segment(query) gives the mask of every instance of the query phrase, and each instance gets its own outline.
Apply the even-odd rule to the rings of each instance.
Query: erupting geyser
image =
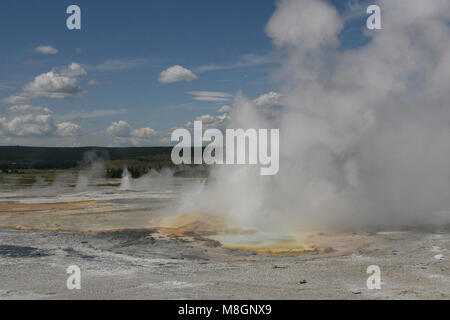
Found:
[[[315,0],[280,0],[265,30],[277,48],[287,56],[282,66],[271,78],[279,82],[282,101],[264,107],[238,94],[234,103],[228,128],[280,128],[280,168],[277,175],[264,177],[252,166],[216,166],[211,173],[211,180],[201,193],[191,195],[191,211],[220,214],[238,225],[277,231],[294,229],[353,228],[370,225],[446,224],[450,222],[450,121],[448,84],[450,80],[450,7],[447,0],[428,1],[388,0],[378,1],[384,12],[382,30],[374,30],[367,34],[368,43],[356,48],[341,46],[340,35],[346,21],[329,1]]]
[[[121,182],[120,186],[120,190],[125,190],[123,191],[130,190],[131,186],[130,175],[128,169],[125,167],[122,174]]]

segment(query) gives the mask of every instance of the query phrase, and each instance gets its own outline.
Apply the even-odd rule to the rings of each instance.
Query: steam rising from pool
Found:
[[[339,36],[346,22],[329,1],[315,0],[281,0],[267,25],[266,32],[277,48],[286,55],[283,65],[272,76],[272,81],[279,83],[284,99],[281,108],[262,108],[238,93],[233,106],[230,128],[280,128],[280,172],[274,177],[259,176],[258,168],[245,166],[218,166],[212,171],[210,180],[204,189],[190,193],[189,207],[195,211],[219,214],[240,225],[269,230],[287,230],[298,227],[311,228],[350,228],[370,224],[437,224],[450,222],[450,89],[450,7],[447,0],[428,1],[388,0],[375,1],[382,9],[382,30],[367,31],[368,44],[355,48],[341,48]]]

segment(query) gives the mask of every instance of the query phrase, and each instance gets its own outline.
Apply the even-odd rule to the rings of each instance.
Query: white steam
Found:
[[[370,224],[391,224],[450,223],[450,5],[448,0],[423,1],[419,0],[382,0],[377,2],[382,10],[382,30],[370,31],[370,42],[363,47],[343,50],[339,48],[339,35],[345,24],[335,8],[328,2],[320,0],[281,0],[267,25],[266,31],[276,46],[289,52],[288,57],[280,69],[272,76],[280,83],[285,99],[283,109],[273,117],[268,117],[260,112],[254,102],[238,96],[233,107],[231,127],[254,128],[280,128],[280,170],[277,176],[260,177],[258,168],[241,166],[217,166],[208,185],[193,201],[195,210],[226,215],[239,223],[259,228],[298,228],[355,227]]]
[[[87,167],[79,171],[78,176],[77,182],[75,188],[76,192],[83,192],[88,191],[91,183],[96,180],[105,176],[105,162],[104,158],[106,156],[100,157],[94,152],[88,152],[84,155],[82,163]]]
[[[131,178],[128,169],[125,167],[122,174],[121,182],[120,186],[120,190],[130,190],[131,188]]]

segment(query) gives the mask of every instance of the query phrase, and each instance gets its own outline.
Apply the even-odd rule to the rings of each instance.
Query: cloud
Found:
[[[233,107],[229,105],[225,105],[217,110],[218,115],[214,116],[209,114],[205,114],[200,116],[195,119],[197,121],[202,121],[204,129],[213,128],[221,129],[225,129],[232,120],[231,115]],[[257,108],[266,113],[268,113],[269,117],[273,116],[271,113],[273,112],[271,108],[281,106],[281,104],[284,100],[284,96],[278,93],[272,91],[262,95],[250,102],[254,104]],[[194,93],[215,96],[222,96],[227,94],[219,92],[198,92],[198,91]],[[192,121],[185,124],[184,126],[189,129],[193,128],[193,123]]]
[[[228,105],[225,105],[223,106],[216,111],[219,113],[230,113],[232,111],[232,107]]]
[[[132,130],[131,126],[124,120],[120,120],[112,123],[106,130],[108,134],[113,136],[120,137],[127,137],[144,138],[148,138],[157,134],[157,131],[149,127],[145,127],[137,129]]]
[[[76,63],[71,63],[68,67],[61,70],[61,74],[62,76],[73,77],[75,78],[78,77],[86,76],[87,74],[86,70],[78,64]]]
[[[267,93],[260,96],[256,99],[254,101],[257,106],[261,108],[270,108],[276,106],[282,106],[284,101],[284,97],[282,94],[275,92],[272,91]]]
[[[57,133],[58,135],[63,137],[74,136],[80,136],[82,132],[81,127],[78,125],[73,123],[67,122],[64,122],[57,124]]]
[[[40,45],[34,49],[35,52],[46,55],[52,54],[57,54],[59,51],[55,48],[49,45]]]
[[[0,123],[2,128],[3,134],[7,135],[18,136],[43,136],[52,134],[56,129],[53,119],[51,115],[25,115],[14,117],[12,120],[8,121],[4,118],[0,119]]]
[[[195,117],[195,121],[202,121],[202,126],[204,130],[207,129],[226,129],[227,125],[229,122],[231,118],[230,117],[227,113],[225,113],[215,116],[214,116],[207,114],[202,115],[196,118]],[[185,124],[184,127],[191,129],[193,128],[194,123],[195,122],[191,121]]]
[[[24,103],[28,101],[29,101],[29,99],[23,96],[19,95],[13,95],[6,98],[2,99],[2,102],[7,104]]]
[[[233,63],[227,64],[214,64],[204,65],[193,68],[194,72],[201,73],[210,71],[223,70],[229,70],[249,67],[270,64],[275,63],[280,61],[280,57],[276,54],[270,53],[265,55],[251,54],[247,54],[241,55],[237,61]]]
[[[52,115],[52,111],[50,109],[43,107],[36,107],[29,105],[19,105],[17,106],[13,106],[7,109],[7,113],[19,114],[8,120],[8,119],[4,117],[0,118],[0,134],[5,136],[26,137],[35,136],[39,137],[46,136],[59,136],[63,137],[72,136],[78,136],[82,134],[81,126],[68,122],[57,123]]]
[[[179,65],[175,65],[161,72],[157,80],[161,83],[171,83],[183,81],[187,81],[188,82],[194,80],[198,78],[192,71],[183,67]]]
[[[67,114],[62,116],[58,116],[59,119],[64,120],[75,120],[86,119],[111,116],[123,114],[127,113],[127,110],[123,109],[116,110],[102,109],[98,109],[100,110],[96,110],[89,112],[82,112],[70,114]]]
[[[93,79],[90,80],[86,83],[91,86],[98,86],[100,85],[105,86],[109,86],[113,83],[110,81],[100,81]]]
[[[147,127],[143,127],[145,128],[136,129],[131,132],[131,136],[139,138],[148,138],[156,135],[158,133],[153,128]]]
[[[33,81],[27,84],[17,93],[2,100],[2,102],[9,104],[24,103],[34,98],[52,98],[57,99],[70,98],[83,95],[84,91],[78,86],[78,78],[86,75],[87,73],[78,63],[71,63],[69,66],[60,70],[54,68],[54,69],[46,73],[41,74],[35,77]]]
[[[229,101],[232,96],[232,95],[223,92],[205,91],[189,91],[188,94],[192,95],[194,100],[205,101]]]
[[[113,136],[122,137],[127,137],[129,136],[131,131],[131,127],[126,121],[122,120],[116,122],[114,122],[106,129],[107,133]]]
[[[119,120],[121,121],[113,122],[105,131],[110,135],[114,137],[114,141],[111,145],[121,146],[132,145],[136,146],[141,145],[147,145],[152,143],[154,139],[160,139],[160,134],[154,129],[149,127],[145,127],[132,130],[131,126],[124,120]]]
[[[313,0],[295,1],[297,0],[282,0],[277,3],[277,9],[268,22],[266,29],[268,36],[272,38],[275,45],[279,46],[288,45],[292,45],[303,49],[313,49],[338,43],[338,35],[343,27],[343,23],[336,9],[330,6],[326,2]]]
[[[51,114],[52,112],[51,110],[46,107],[32,106],[28,104],[25,104],[21,105],[15,105],[10,107],[6,109],[6,112],[10,114]]]

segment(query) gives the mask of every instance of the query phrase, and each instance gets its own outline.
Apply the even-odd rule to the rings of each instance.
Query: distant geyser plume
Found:
[[[94,181],[104,176],[105,168],[105,162],[107,158],[107,153],[99,154],[95,152],[88,152],[84,154],[83,159],[80,165],[82,165],[83,169],[79,171],[77,181],[75,188],[76,192],[86,192]]]
[[[131,178],[128,169],[125,167],[123,170],[120,187],[120,190],[130,190],[131,186],[131,182],[130,180]]]
[[[242,225],[272,230],[286,230],[299,227],[309,228],[354,227],[376,224],[402,225],[450,222],[450,4],[448,0],[399,0],[373,1],[382,8],[382,30],[366,30],[370,41],[362,47],[350,49],[341,47],[339,36],[344,27],[345,20],[329,2],[320,0],[281,0],[267,25],[266,32],[278,49],[288,54],[283,66],[271,76],[278,83],[284,98],[281,108],[261,110],[256,103],[239,96],[234,104],[229,127],[244,128],[280,128],[280,172],[274,176],[261,176],[255,166],[216,166],[206,187],[192,196],[190,205],[183,210],[220,214]]]

